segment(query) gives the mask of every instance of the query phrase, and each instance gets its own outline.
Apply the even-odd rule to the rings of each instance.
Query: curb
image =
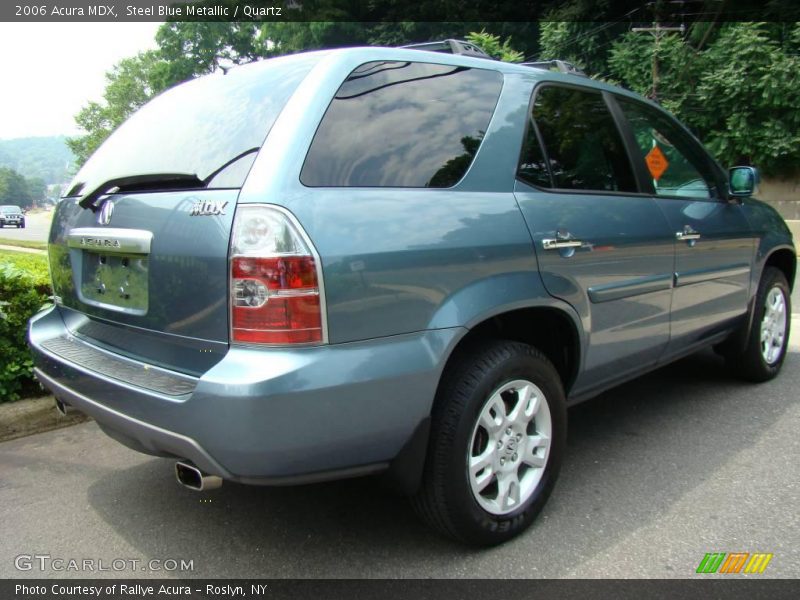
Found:
[[[45,396],[38,398],[28,399],[0,404],[0,442],[2,442],[73,425],[90,420],[88,416],[75,411],[67,416],[62,416],[55,407],[55,401],[53,396]]]

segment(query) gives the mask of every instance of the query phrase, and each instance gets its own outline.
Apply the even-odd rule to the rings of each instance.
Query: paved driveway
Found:
[[[102,560],[107,567],[113,559],[193,560],[194,570],[184,575],[210,577],[692,577],[705,552],[760,551],[775,554],[763,576],[800,577],[800,401],[800,338],[796,336],[781,377],[756,387],[730,379],[715,355],[706,352],[679,362],[572,409],[568,450],[560,482],[537,523],[524,535],[503,547],[487,550],[468,549],[436,537],[417,521],[407,502],[369,479],[293,488],[253,488],[227,483],[220,490],[199,494],[184,490],[173,481],[172,461],[141,456],[108,439],[91,423],[0,444],[0,576],[176,576],[164,571],[86,573],[14,569],[14,558],[21,554],[47,554],[53,557]]]

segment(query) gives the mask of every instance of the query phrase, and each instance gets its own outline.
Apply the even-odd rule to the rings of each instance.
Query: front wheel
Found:
[[[785,359],[791,324],[791,296],[788,283],[782,271],[773,267],[767,267],[763,272],[755,300],[754,315],[747,338],[747,344],[743,350],[738,352],[727,352],[726,357],[727,362],[738,376],[748,381],[761,382],[774,378],[779,372]]]
[[[495,545],[510,539],[528,527],[545,504],[555,484],[564,450],[566,435],[566,405],[562,383],[556,370],[543,354],[531,346],[511,341],[496,341],[462,355],[444,374],[432,416],[431,439],[422,485],[413,502],[418,513],[433,527],[449,537],[476,545]]]

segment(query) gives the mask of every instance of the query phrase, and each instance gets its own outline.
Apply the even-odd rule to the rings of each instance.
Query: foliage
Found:
[[[75,117],[76,122],[87,134],[80,137],[69,139],[66,143],[74,154],[79,165],[83,164],[117,126],[126,120],[128,116],[166,86],[166,81],[163,74],[163,61],[156,51],[147,51],[121,61],[106,75],[107,84],[104,94],[104,103],[90,102]]]
[[[52,136],[50,137],[34,137],[0,140],[0,167],[7,167],[17,172],[28,179],[41,179],[46,184],[63,183],[69,178],[74,162],[74,157],[67,146],[65,136]]]
[[[43,181],[38,178],[28,180],[17,172],[12,169],[5,167],[0,167],[0,205],[13,205],[25,208],[31,206],[34,202],[38,202],[44,199],[46,194],[46,187]]]
[[[707,135],[709,148],[728,164],[756,164],[768,173],[787,172],[800,166],[800,101],[797,94],[800,89],[800,59],[795,48],[782,49],[763,24],[747,23],[725,26],[718,39],[705,54],[702,61],[703,75],[698,78],[692,123]],[[800,41],[800,24],[794,24],[793,40]],[[705,111],[696,110],[702,107],[707,107]]]
[[[800,103],[797,98],[797,90],[800,86],[800,64],[796,45],[800,38],[800,24],[795,24],[787,37],[782,27],[761,23],[727,23],[712,32],[705,23],[702,38],[691,32],[685,39],[676,34],[663,36],[656,45],[651,36],[630,32],[615,42],[609,57],[610,71],[622,84],[642,94],[653,96],[652,58],[657,51],[658,81],[654,97],[694,130],[723,164],[754,164],[768,174],[790,174],[800,163]]]
[[[45,305],[52,293],[45,256],[25,253],[4,253],[0,258],[0,320],[0,402],[17,400],[24,393],[35,387],[32,371],[33,366],[26,340],[27,326],[28,320]]]
[[[501,61],[514,63],[523,61],[524,57],[523,53],[511,48],[511,39],[509,38],[501,43],[499,36],[488,33],[482,29],[479,33],[471,32],[466,36],[466,40],[482,49],[490,56]]]
[[[630,28],[627,22],[608,23],[593,21],[563,21],[551,20],[541,24],[539,60],[560,59],[571,63],[597,78],[603,78],[607,75],[609,55],[613,41]],[[649,68],[649,63],[644,66]]]

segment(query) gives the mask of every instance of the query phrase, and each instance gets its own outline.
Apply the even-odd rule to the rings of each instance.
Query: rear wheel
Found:
[[[747,337],[747,344],[743,350],[738,352],[726,351],[726,360],[736,374],[746,380],[757,382],[767,381],[778,374],[785,358],[791,323],[791,296],[787,280],[783,272],[774,267],[767,267],[762,275],[755,301],[754,315]]]
[[[509,341],[497,341],[463,355],[444,375],[433,413],[431,440],[422,486],[413,500],[416,510],[429,524],[448,537],[478,545],[495,545],[514,537],[531,524],[551,493],[559,470],[566,438],[566,406],[562,384],[556,370],[543,354],[528,345]]]

